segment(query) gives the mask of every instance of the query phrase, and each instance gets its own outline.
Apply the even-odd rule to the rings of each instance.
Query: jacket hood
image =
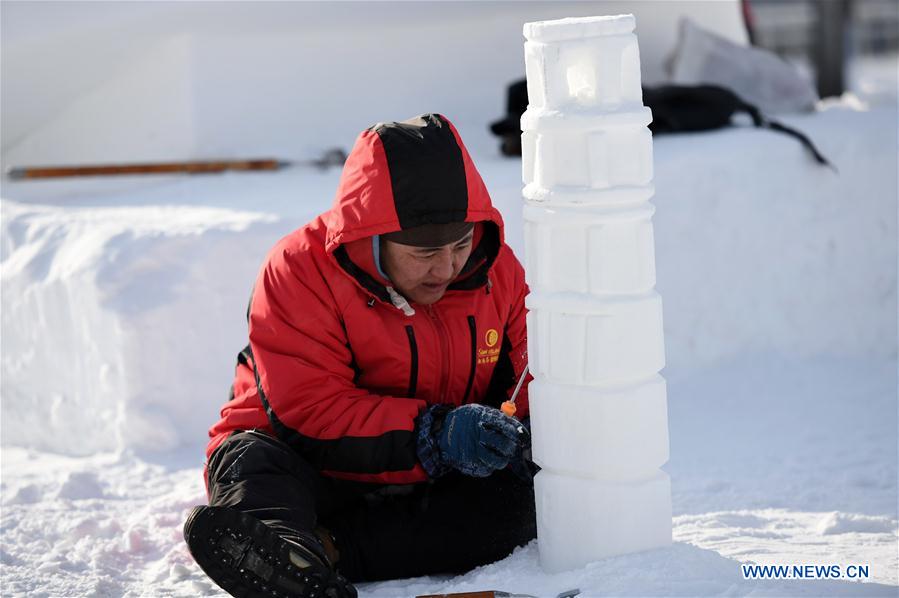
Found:
[[[361,133],[346,161],[332,208],[322,216],[326,228],[325,249],[349,275],[368,291],[389,302],[388,283],[378,272],[374,264],[371,237],[427,224],[440,224],[465,221],[477,223],[472,254],[459,276],[449,289],[475,288],[486,284],[488,271],[504,241],[502,217],[493,206],[486,188],[455,128],[443,115],[426,114],[403,122],[380,123]]]

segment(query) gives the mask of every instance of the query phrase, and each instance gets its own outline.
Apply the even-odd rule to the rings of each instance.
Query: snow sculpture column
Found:
[[[652,164],[651,111],[642,104],[639,55],[632,14],[528,23],[524,27],[529,106],[522,119],[526,273],[531,292],[527,299],[530,367],[535,378],[530,385],[534,461],[543,468],[535,479],[538,537],[541,565],[550,572],[571,569],[604,557],[670,544],[672,525],[669,476],[659,469],[668,459],[666,381],[658,374],[664,365],[661,298],[656,292],[652,216]]]

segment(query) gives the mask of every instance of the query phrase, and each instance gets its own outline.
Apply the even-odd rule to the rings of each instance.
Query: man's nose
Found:
[[[434,261],[431,268],[431,274],[435,277],[441,280],[447,280],[452,277],[454,271],[452,254],[448,252],[444,253],[440,253],[434,256]]]

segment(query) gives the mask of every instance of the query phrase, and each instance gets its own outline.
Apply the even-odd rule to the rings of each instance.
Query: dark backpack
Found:
[[[655,134],[703,131],[729,126],[733,115],[742,112],[747,113],[756,127],[762,127],[787,134],[797,139],[808,149],[819,164],[833,167],[820,153],[814,145],[803,133],[767,118],[755,107],[745,102],[727,88],[711,85],[689,86],[666,85],[657,87],[643,87],[643,103],[652,110],[653,119],[648,128]],[[520,117],[527,107],[528,101],[526,81],[520,80],[509,85],[507,93],[507,117],[490,124],[491,131],[502,139],[501,150],[504,155],[521,155],[520,128]]]

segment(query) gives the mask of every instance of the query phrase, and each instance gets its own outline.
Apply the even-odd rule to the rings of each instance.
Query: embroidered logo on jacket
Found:
[[[487,348],[478,347],[477,354],[477,365],[494,363],[498,361],[498,357],[500,352],[500,348],[496,346],[499,341],[499,333],[494,329],[489,329],[486,333],[484,338]]]
[[[499,337],[498,332],[494,329],[489,329],[485,336],[485,340],[488,347],[492,347],[496,345]]]

